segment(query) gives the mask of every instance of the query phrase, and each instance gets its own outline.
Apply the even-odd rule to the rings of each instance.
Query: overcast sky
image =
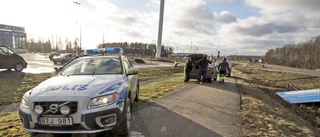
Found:
[[[318,36],[320,31],[320,23],[319,0],[211,0],[165,0],[165,5],[162,44],[166,46],[172,46],[175,51],[189,53],[192,46],[191,52],[206,53],[210,55],[216,55],[218,50],[224,55],[236,54],[243,55],[263,55],[270,49],[276,48],[288,44],[304,42]],[[25,27],[26,32],[28,37],[50,39],[57,36],[73,39],[81,34],[83,48],[93,48],[104,41],[107,42],[132,42],[155,43],[157,42],[159,19],[160,0],[0,0],[0,24],[12,25]],[[74,1],[80,3],[80,5],[74,4]]]

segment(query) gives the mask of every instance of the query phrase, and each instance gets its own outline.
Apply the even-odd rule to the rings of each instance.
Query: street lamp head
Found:
[[[80,3],[75,1],[72,2],[78,5],[80,5]]]

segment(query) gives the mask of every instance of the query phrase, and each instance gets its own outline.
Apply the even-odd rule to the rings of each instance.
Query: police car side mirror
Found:
[[[54,71],[53,74],[56,75],[62,70],[62,67],[54,67]]]
[[[134,75],[138,74],[139,70],[140,69],[136,68],[132,67],[131,69],[130,67],[126,74],[127,75]]]

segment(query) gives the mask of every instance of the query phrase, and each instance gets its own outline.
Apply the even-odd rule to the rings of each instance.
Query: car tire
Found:
[[[54,62],[54,64],[57,64],[57,62]]]
[[[65,64],[65,60],[61,60],[61,64]]]
[[[135,99],[133,100],[136,102],[140,101],[139,100],[139,84],[137,84],[136,95]]]
[[[124,107],[124,121],[115,129],[115,133],[118,135],[124,136],[128,136],[130,131],[131,117],[131,111],[132,107],[130,98],[129,97],[126,99],[126,103]]]
[[[23,65],[21,63],[17,63],[16,65],[15,63],[14,70],[17,72],[21,72],[23,69]]]

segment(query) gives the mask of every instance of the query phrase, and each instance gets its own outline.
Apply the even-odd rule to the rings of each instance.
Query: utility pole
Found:
[[[176,53],[178,53],[178,47],[177,45],[177,49]]]
[[[159,22],[158,35],[158,39],[156,47],[156,58],[161,58],[161,48],[162,36],[163,24],[164,8],[165,0],[161,0],[160,3],[160,9]]]
[[[104,30],[103,33],[103,45],[105,43],[104,36]]]
[[[194,42],[191,41],[190,53],[191,55],[192,49],[192,43]]]
[[[82,26],[80,24],[80,38],[79,41],[80,39],[79,44],[80,49],[79,47],[80,53],[82,50],[82,46],[81,48],[82,42],[82,38],[81,40],[82,36]]]
[[[81,4],[80,3],[75,1],[72,2],[75,4],[76,4],[76,36],[75,40],[77,48],[76,46],[76,54],[79,55],[79,49],[80,49],[78,45],[78,40],[77,36],[78,38],[77,33],[78,22],[77,15],[77,6]],[[81,36],[81,28],[80,30],[80,38]],[[80,41],[80,45],[81,47],[81,43]]]

